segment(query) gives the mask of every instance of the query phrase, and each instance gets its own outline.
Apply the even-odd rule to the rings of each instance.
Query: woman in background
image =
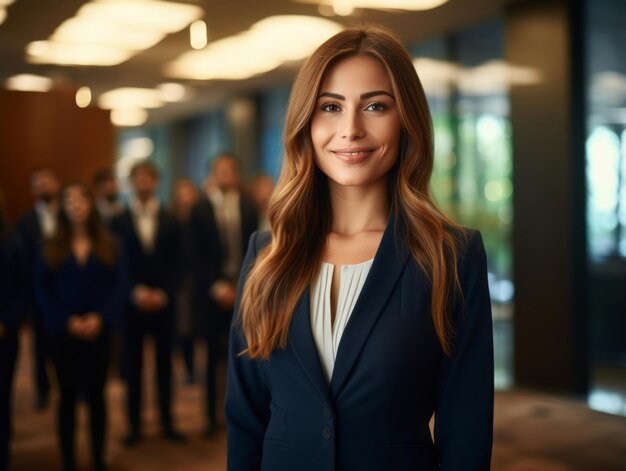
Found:
[[[485,255],[480,233],[459,226],[440,212],[430,194],[429,183],[433,165],[433,135],[428,105],[410,56],[394,34],[378,27],[344,30],[320,46],[303,66],[292,88],[285,122],[283,170],[269,207],[271,232],[252,236],[242,272],[236,322],[232,325],[226,402],[229,471],[265,470],[278,471],[360,470],[482,471],[490,469],[493,407],[493,356],[491,315]],[[428,425],[433,413],[435,425],[434,442]]]
[[[189,179],[178,179],[174,186],[172,198],[172,213],[179,222],[180,232],[180,271],[181,277],[177,300],[177,327],[179,339],[179,343],[182,353],[187,376],[187,383],[192,385],[195,381],[194,344],[195,338],[195,308],[193,288],[194,236],[190,220],[192,209],[199,199],[199,191]]]
[[[56,235],[45,243],[35,271],[37,296],[42,308],[52,358],[55,366],[60,392],[58,415],[58,426],[64,471],[76,470],[74,444],[75,414],[77,392],[84,392],[90,411],[91,451],[94,471],[107,469],[103,460],[106,417],[104,391],[110,348],[110,337],[123,299],[127,297],[125,275],[120,249],[117,242],[101,221],[94,207],[93,198],[84,183],[75,182],[64,187],[61,193],[61,206],[58,216],[58,229]]]
[[[2,193],[0,190],[0,471],[8,470],[9,463],[9,445],[12,428],[11,408],[12,398],[12,389],[15,365],[18,349],[18,331],[20,315],[24,308],[24,271],[20,263],[21,251],[21,243],[18,237],[10,229],[5,212],[5,201]]]

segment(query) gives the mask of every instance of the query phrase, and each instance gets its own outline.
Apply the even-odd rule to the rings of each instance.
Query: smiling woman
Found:
[[[322,85],[316,108],[313,114],[311,124],[311,138],[314,146],[317,165],[329,179],[329,184],[360,186],[381,183],[386,184],[386,175],[397,159],[401,128],[399,115],[388,76],[382,65],[372,58],[358,55],[343,60],[331,67]]]
[[[231,338],[226,409],[228,424],[228,470],[239,471],[264,469],[276,471],[353,469],[366,470],[485,470],[490,468],[493,406],[493,361],[491,315],[484,250],[479,232],[460,227],[440,212],[430,195],[429,184],[433,163],[432,125],[425,96],[408,53],[393,34],[376,26],[340,32],[318,48],[303,66],[293,86],[285,123],[285,153],[282,173],[269,207],[271,232],[253,235],[243,267]],[[435,415],[434,443],[427,423]]]

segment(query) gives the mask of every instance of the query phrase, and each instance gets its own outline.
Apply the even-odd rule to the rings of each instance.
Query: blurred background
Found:
[[[436,138],[432,191],[443,210],[461,223],[481,230],[488,254],[495,340],[497,402],[495,469],[626,469],[626,444],[622,436],[586,426],[598,422],[624,431],[626,411],[626,54],[626,3],[622,0],[290,0],[80,1],[0,0],[0,185],[7,201],[7,217],[12,223],[33,204],[28,184],[31,170],[44,166],[54,169],[61,180],[90,179],[102,167],[113,168],[123,196],[129,193],[128,175],[133,164],[147,158],[161,170],[160,198],[169,202],[174,181],[185,176],[200,188],[214,156],[226,150],[241,158],[244,181],[264,174],[276,179],[281,167],[281,134],[290,85],[303,59],[328,37],[350,25],[369,22],[385,25],[398,33],[410,51],[429,100]],[[613,462],[597,455],[581,457],[586,445],[566,440],[551,448],[549,439],[574,433],[563,421],[547,440],[527,449],[518,444],[547,427],[527,428],[515,446],[504,430],[538,418],[557,425],[561,405],[565,416],[581,415],[577,426],[600,444],[615,438]],[[20,465],[20,414],[15,415],[15,466]],[[514,458],[543,455],[546,461],[515,462]],[[516,406],[521,414],[505,426],[504,417]],[[28,380],[16,383],[28,395]]]

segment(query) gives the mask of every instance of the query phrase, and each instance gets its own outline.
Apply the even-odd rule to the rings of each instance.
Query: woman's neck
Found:
[[[329,190],[332,214],[331,232],[346,236],[354,235],[367,231],[379,231],[384,230],[387,224],[389,215],[389,205],[387,189],[387,178],[385,177],[367,186],[341,186],[329,180]]]
[[[72,225],[72,237],[75,238],[84,238],[88,237],[88,233],[86,225],[81,223],[76,223]]]

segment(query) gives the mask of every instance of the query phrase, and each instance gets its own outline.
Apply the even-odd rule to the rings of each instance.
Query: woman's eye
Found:
[[[384,111],[388,109],[387,105],[386,105],[382,103],[374,102],[376,103],[371,103],[367,105],[366,110],[373,111],[378,111],[376,112]]]
[[[322,105],[321,110],[324,111],[331,112],[335,112],[340,111],[340,107],[336,104],[332,103],[329,103]]]

